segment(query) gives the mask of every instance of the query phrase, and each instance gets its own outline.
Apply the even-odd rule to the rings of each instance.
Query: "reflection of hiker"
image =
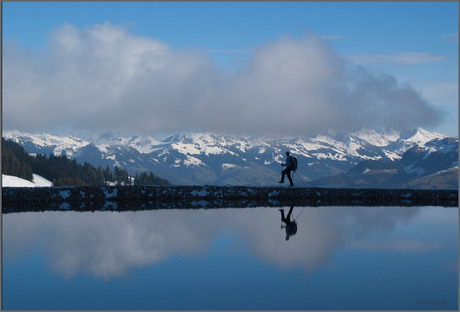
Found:
[[[282,163],[281,166],[286,166],[286,169],[282,171],[281,181],[280,179],[279,183],[284,183],[284,178],[286,174],[290,183],[290,187],[293,187],[294,185],[290,174],[292,170],[296,170],[297,162],[297,160],[293,157],[290,154],[290,152],[286,152],[287,160],[286,158],[286,163]]]
[[[293,211],[294,206],[291,206],[289,211],[286,217],[285,217],[283,208],[278,210],[281,212],[281,221],[285,223],[286,225],[280,227],[282,228],[284,227],[286,231],[286,240],[289,240],[289,237],[295,235],[297,231],[297,225],[295,221],[296,220],[291,221],[291,215]]]

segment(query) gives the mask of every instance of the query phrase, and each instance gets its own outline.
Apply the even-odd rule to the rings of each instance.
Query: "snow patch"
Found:
[[[36,174],[33,174],[33,182],[13,176],[7,175],[2,174],[2,186],[5,187],[49,187],[54,186],[52,182]]]
[[[208,195],[210,193],[205,189],[200,190],[202,191],[197,191],[195,190],[191,192],[191,195],[194,196],[198,196],[203,197]]]
[[[384,146],[388,146],[392,142],[397,141],[400,137],[400,133],[395,130],[381,130],[379,131],[371,129],[364,128],[351,134],[375,146],[383,147]]]
[[[201,201],[192,201],[190,204],[195,207],[201,207],[205,208],[209,203],[208,202],[204,200],[199,200]]]
[[[373,174],[395,174],[397,173],[397,169],[388,169],[378,170],[374,170],[367,168],[366,169],[363,173],[364,174],[372,175]]]
[[[191,156],[187,156],[187,157],[184,161],[184,165],[188,167],[190,167],[204,165],[202,161],[199,159],[195,157]]]
[[[384,153],[386,157],[387,157],[391,160],[393,161],[398,160],[400,160],[402,157],[399,155],[397,153],[386,150],[383,150]]]
[[[2,174],[2,186],[5,187],[34,187],[36,186],[34,183],[24,179],[22,179],[18,177],[6,175]]]
[[[174,164],[172,166],[176,168],[179,168],[180,166],[181,159],[180,161],[180,159],[176,159],[174,162]]]
[[[228,169],[235,168],[239,168],[240,166],[233,164],[227,163],[223,163],[222,166],[222,168],[226,170]]]
[[[113,198],[117,196],[118,191],[116,188],[111,191],[113,192],[109,192],[106,188],[104,191],[104,192],[106,199],[111,198]]]
[[[71,206],[69,203],[65,202],[61,204],[60,203],[59,209],[64,210],[70,210]]]
[[[54,155],[58,156],[65,153],[68,157],[72,157],[75,151],[91,143],[88,141],[84,140],[70,136],[60,136],[44,133],[39,134],[35,134],[27,133],[15,130],[10,131],[4,131],[2,135],[7,139],[10,139],[17,143],[19,143],[24,140],[29,140],[35,145],[43,147],[54,147],[53,152]]]
[[[59,192],[60,198],[61,196],[64,200],[68,198],[71,194],[69,190],[64,190]]]
[[[324,159],[332,159],[340,161],[347,161],[347,159],[343,154],[337,153],[333,155],[331,154],[333,153],[326,153],[328,154],[322,153],[313,153],[319,160]]]

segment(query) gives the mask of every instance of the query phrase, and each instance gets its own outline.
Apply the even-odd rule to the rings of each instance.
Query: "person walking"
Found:
[[[291,172],[293,169],[294,171],[296,166],[294,158],[291,156],[289,151],[286,152],[287,160],[286,158],[286,163],[282,163],[281,166],[286,166],[286,170],[285,168],[282,172],[281,181],[280,179],[279,183],[284,183],[284,180],[286,174],[290,183],[290,187],[292,187],[294,186],[291,175]]]

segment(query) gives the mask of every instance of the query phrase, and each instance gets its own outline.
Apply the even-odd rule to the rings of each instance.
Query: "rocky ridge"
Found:
[[[428,142],[435,140],[444,140],[446,136],[419,128],[409,131],[363,129],[352,133],[337,133],[327,132],[311,137],[273,138],[219,135],[211,133],[202,133],[174,135],[159,140],[149,136],[131,136],[127,137],[110,133],[83,138],[78,138],[71,136],[58,136],[47,134],[33,134],[16,131],[4,131],[3,136],[19,143],[30,153],[40,153],[60,155],[64,154],[81,162],[88,162],[95,166],[119,166],[131,173],[146,171],[153,171],[156,175],[166,178],[176,185],[208,184],[213,185],[252,185],[267,186],[274,185],[278,180],[285,151],[288,150],[299,159],[299,173],[305,182],[345,173],[363,161],[379,161],[395,163],[401,160],[404,154],[414,146],[425,147]]]

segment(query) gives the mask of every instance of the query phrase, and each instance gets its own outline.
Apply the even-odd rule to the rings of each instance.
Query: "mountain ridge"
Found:
[[[37,134],[18,131],[4,131],[3,136],[19,143],[30,153],[64,154],[81,162],[85,161],[97,166],[118,166],[127,170],[133,175],[137,172],[152,171],[176,184],[243,185],[273,185],[279,180],[280,164],[285,158],[284,153],[288,150],[299,159],[299,173],[303,178],[302,182],[314,181],[323,178],[343,174],[350,170],[364,160],[390,162],[399,162],[406,152],[415,146],[420,146],[433,151],[441,148],[440,144],[430,147],[427,143],[433,140],[445,140],[448,136],[418,128],[402,132],[392,129],[377,130],[365,129],[349,133],[333,133],[328,131],[315,136],[307,136],[272,138],[246,136],[222,135],[209,132],[171,135],[161,139],[156,139],[151,136],[123,136],[112,133],[79,138],[72,136],[58,136],[45,133]],[[458,155],[458,138],[454,137],[457,147]]]

